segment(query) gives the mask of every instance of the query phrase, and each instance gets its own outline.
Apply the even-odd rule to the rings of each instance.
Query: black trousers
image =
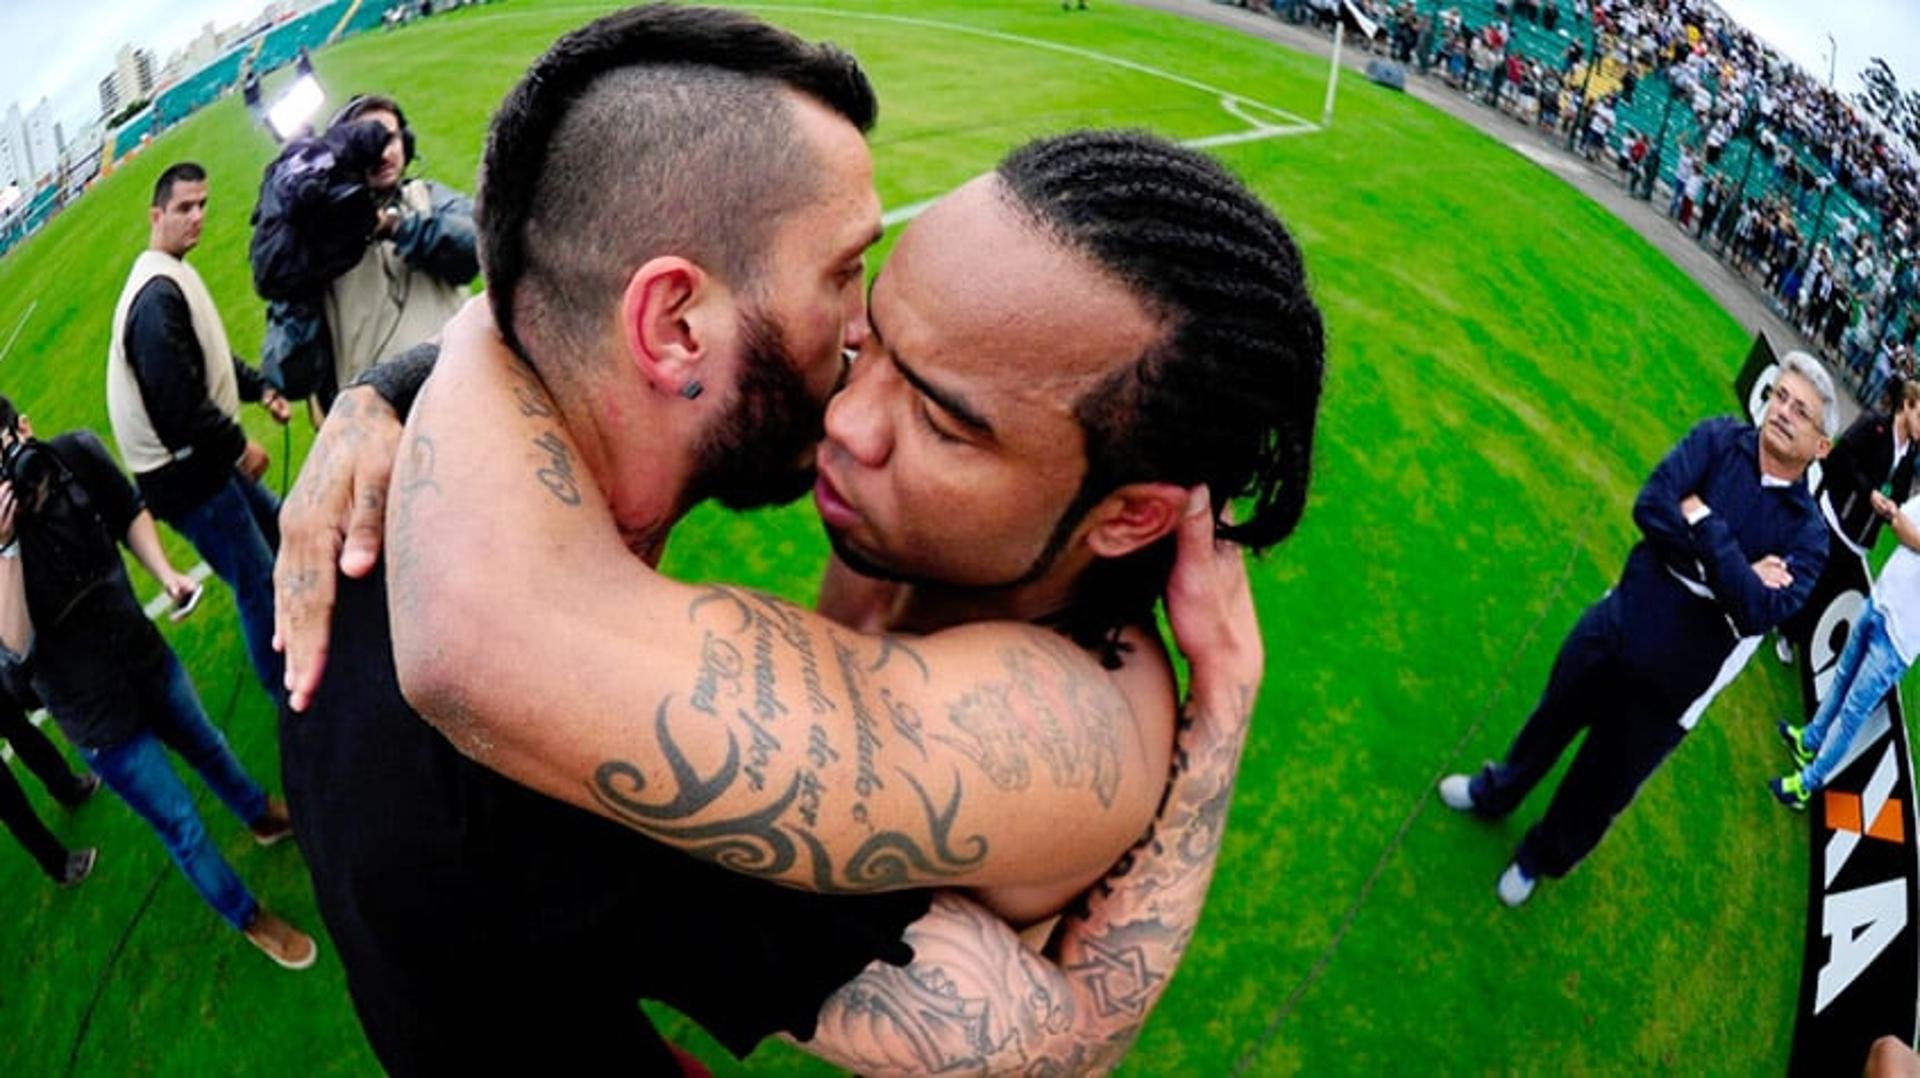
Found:
[[[11,694],[0,690],[0,737],[9,743],[17,755],[56,799],[66,805],[79,800],[81,779],[73,773],[53,742],[29,721],[22,703]],[[11,769],[0,766],[0,821],[32,856],[48,876],[57,878],[64,872],[68,851],[35,814]]]
[[[1543,778],[1582,730],[1587,734],[1543,816],[1525,835],[1514,859],[1530,878],[1562,877],[1592,851],[1641,786],[1687,734],[1677,721],[1684,708],[1641,682],[1620,662],[1617,620],[1609,598],[1588,609],[1563,643],[1542,697],[1500,763],[1487,765],[1471,782],[1476,813],[1495,818],[1510,814]]]

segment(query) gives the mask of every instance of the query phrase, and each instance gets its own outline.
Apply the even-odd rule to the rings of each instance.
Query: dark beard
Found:
[[[743,510],[792,502],[810,490],[814,481],[812,450],[823,437],[823,403],[813,401],[774,323],[754,311],[741,319],[744,345],[742,368],[734,404],[701,441],[690,489],[692,503],[711,498],[730,509]]]

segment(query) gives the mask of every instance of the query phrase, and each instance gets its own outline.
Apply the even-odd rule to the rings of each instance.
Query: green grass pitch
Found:
[[[1587,864],[1516,912],[1497,905],[1492,884],[1544,794],[1502,826],[1448,814],[1431,795],[1434,779],[1500,752],[1537,695],[1562,634],[1611,581],[1634,537],[1628,503],[1658,455],[1700,416],[1733,410],[1729,380],[1748,343],[1737,325],[1664,258],[1544,169],[1408,98],[1347,78],[1331,130],[1222,145],[1214,151],[1277,207],[1301,240],[1330,332],[1329,372],[1311,507],[1299,535],[1253,569],[1271,662],[1213,894],[1195,943],[1127,1065],[1136,1073],[1508,1072],[1773,1071],[1785,1063],[1804,920],[1805,822],[1770,803],[1761,781],[1780,768],[1770,720],[1795,700],[1790,677],[1764,656],[1724,696]],[[359,1037],[331,949],[312,973],[274,968],[206,910],[141,823],[109,796],[67,815],[27,778],[30,796],[67,842],[102,846],[99,872],[76,891],[55,891],[8,841],[0,844],[8,927],[0,936],[0,1074],[368,1073],[377,1067]],[[892,209],[938,196],[1029,136],[1085,125],[1138,125],[1191,141],[1245,130],[1221,97],[1317,116],[1326,64],[1217,27],[1097,0],[1092,11],[1064,13],[1051,0],[819,1],[755,9],[804,35],[836,39],[863,58],[882,97],[882,120],[872,139],[882,200]],[[82,425],[106,432],[102,368],[112,304],[145,232],[145,197],[168,162],[196,158],[212,172],[211,217],[195,261],[240,352],[256,354],[263,318],[245,267],[246,219],[270,145],[229,97],[155,142],[0,265],[0,343],[19,327],[0,382],[46,434]],[[315,56],[330,92],[395,92],[418,132],[424,174],[470,190],[489,111],[541,48],[607,6],[509,2],[351,40]],[[667,566],[684,578],[726,577],[808,600],[825,546],[806,506],[743,517],[703,510],[676,536]],[[248,767],[277,777],[272,711],[248,673],[230,598],[218,587],[195,619],[166,630]],[[319,927],[297,850],[261,850],[203,793],[215,838],[263,901],[309,929]],[[749,1062],[760,1071],[819,1069],[794,1050],[770,1044]],[[734,1066],[711,1041],[665,1014],[667,1028],[724,1073]],[[282,433],[249,409],[248,429],[273,451],[280,486]],[[296,420],[290,450],[297,463],[310,436]],[[198,559],[170,536],[180,565]]]

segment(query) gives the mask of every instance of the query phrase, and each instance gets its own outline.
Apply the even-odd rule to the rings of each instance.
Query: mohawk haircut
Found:
[[[1301,255],[1282,223],[1245,185],[1208,157],[1148,133],[1095,130],[1042,139],[1015,149],[996,169],[1012,202],[1043,235],[1086,256],[1126,285],[1163,326],[1162,336],[1134,361],[1122,365],[1078,401],[1074,410],[1084,434],[1088,466],[1081,487],[1055,532],[1059,544],[1092,506],[1123,484],[1146,481],[1208,486],[1216,508],[1238,499],[1250,503],[1244,521],[1218,524],[1218,536],[1260,552],[1289,536],[1304,512],[1311,470],[1312,444],[1324,371],[1324,332],[1321,316],[1309,293]],[[1148,624],[1172,563],[1172,537],[1128,558],[1097,562],[1078,583],[1074,602],[1058,626],[1080,644],[1101,649],[1109,666],[1118,664],[1118,634],[1127,624]]]
[[[775,90],[785,86],[836,112],[863,133],[871,129],[878,111],[872,87],[855,59],[831,44],[811,43],[742,12],[658,3],[623,10],[561,37],[533,66],[496,112],[485,149],[476,204],[480,257],[496,322],[508,346],[537,367],[595,352],[611,306],[634,270],[652,256],[681,254],[743,288],[753,285],[778,220],[814,192],[790,102]]]

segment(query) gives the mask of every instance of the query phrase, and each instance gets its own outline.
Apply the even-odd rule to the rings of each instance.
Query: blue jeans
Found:
[[[1871,712],[1902,677],[1907,669],[1890,637],[1885,616],[1869,599],[1860,619],[1847,639],[1826,696],[1803,734],[1803,744],[1817,752],[1814,760],[1801,771],[1802,783],[1810,790],[1822,789]]]
[[[212,726],[182,665],[169,653],[165,668],[153,679],[157,698],[144,700],[147,728],[126,741],[101,749],[82,749],[83,756],[109,787],[154,828],[175,863],[206,901],[227,921],[240,930],[250,924],[258,908],[254,898],[211,841],[186,788],[166,758],[167,747],[184,759],[238,818],[251,825],[268,810],[267,793],[245,773],[222,734]]]
[[[279,702],[284,694],[282,657],[270,646],[274,628],[273,563],[279,540],[277,523],[278,499],[260,483],[236,472],[204,502],[166,521],[190,541],[219,578],[228,584],[234,593],[251,661],[258,677],[270,697]]]

